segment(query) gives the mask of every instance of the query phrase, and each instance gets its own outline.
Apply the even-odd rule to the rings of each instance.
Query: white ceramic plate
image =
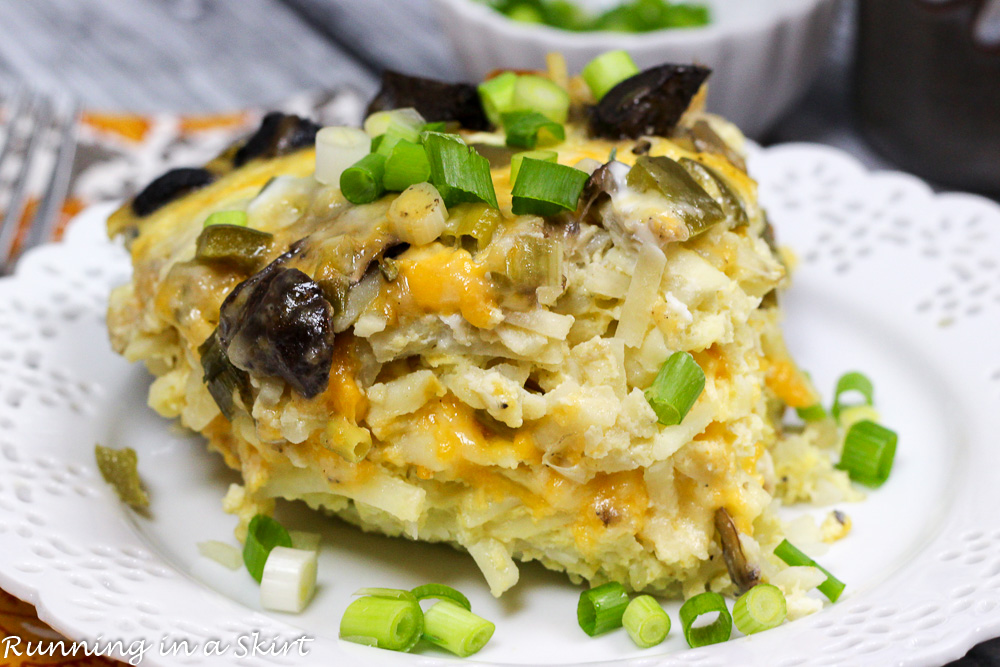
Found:
[[[637,650],[622,631],[591,641],[575,625],[578,590],[561,575],[525,565],[519,585],[498,601],[492,599],[469,557],[447,548],[373,536],[289,506],[281,509],[285,524],[324,533],[318,596],[303,616],[262,613],[251,577],[197,556],[198,541],[230,538],[234,520],[221,512],[219,500],[234,477],[200,442],[152,414],[143,404],[150,377],[110,352],[103,323],[108,288],[127,279],[129,268],[124,251],[102,239],[107,206],[81,214],[65,241],[27,255],[14,277],[0,281],[0,586],[36,604],[40,617],[71,637],[123,641],[126,649],[145,645],[142,664],[352,664],[453,665],[444,654],[427,649],[416,655],[399,655],[340,642],[336,637],[339,618],[353,591],[360,586],[410,586],[434,580],[453,585],[469,594],[474,610],[497,622],[496,635],[474,661],[495,664],[613,663],[627,667],[681,665],[937,665],[962,654],[979,640],[1000,634],[1000,497],[997,481],[1000,371],[1000,206],[966,194],[937,196],[912,176],[867,173],[849,157],[826,147],[791,145],[753,153],[751,164],[781,241],[796,249],[803,261],[785,303],[790,346],[824,389],[843,371],[860,368],[874,378],[883,419],[899,432],[900,442],[892,478],[862,504],[841,506],[854,517],[854,532],[821,560],[849,585],[841,601],[812,616],[756,636],[696,650],[685,648],[673,606],[674,630],[665,645],[646,651]],[[93,461],[93,443],[135,447],[153,503],[148,517],[126,510],[100,479]],[[291,656],[248,656],[256,629],[259,640],[309,638],[307,658]],[[192,656],[160,655],[164,637],[187,641]]]

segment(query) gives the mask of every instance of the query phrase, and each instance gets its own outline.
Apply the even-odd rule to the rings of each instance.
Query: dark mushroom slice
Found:
[[[223,303],[220,311],[219,340],[227,356],[237,368],[256,375],[280,377],[299,393],[310,399],[326,389],[332,362],[334,333],[332,324],[333,310],[319,286],[302,271],[273,264],[237,286]]]
[[[271,158],[314,145],[316,135],[321,126],[312,121],[295,115],[278,112],[271,112],[264,117],[259,128],[235,153],[233,160],[234,167],[239,167],[253,159],[262,157]]]
[[[138,216],[143,217],[150,214],[184,194],[198,188],[203,187],[215,181],[215,174],[203,168],[177,168],[166,172],[148,184],[131,202],[132,211]]]
[[[714,523],[719,536],[724,559],[731,579],[736,586],[740,595],[761,582],[759,568],[748,563],[742,548],[737,529],[729,513],[723,508],[717,508],[714,517]]]
[[[381,89],[368,105],[366,116],[379,111],[410,107],[415,108],[428,122],[443,121],[456,121],[464,128],[472,130],[487,130],[492,127],[485,114],[475,85],[464,83],[451,83],[438,80],[412,76],[389,70],[383,72]]]
[[[683,65],[665,64],[639,73],[619,83],[606,94],[599,103],[588,110],[590,131],[594,136],[612,139],[638,138],[645,135],[670,136],[694,97],[711,73],[710,69],[695,65]]]
[[[608,201],[617,190],[617,181],[612,170],[613,162],[608,162],[595,170],[584,185],[577,210],[573,215],[573,221],[577,223],[585,221],[592,216],[596,217],[596,211],[604,202]]]

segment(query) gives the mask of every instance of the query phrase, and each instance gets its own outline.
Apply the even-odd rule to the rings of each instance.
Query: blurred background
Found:
[[[357,122],[385,67],[442,79],[476,80],[497,67],[542,68],[545,51],[563,51],[573,73],[597,53],[621,47],[630,51],[641,67],[665,61],[696,61],[714,67],[708,103],[764,145],[794,141],[817,142],[846,150],[871,168],[913,171],[937,188],[975,191],[1000,199],[1000,0],[702,0],[710,18],[707,25],[645,31],[662,1],[632,0],[636,13],[618,11],[621,0],[494,0],[517,20],[470,0],[0,0],[0,258],[33,235],[57,236],[71,214],[96,201],[128,195],[167,167],[202,162],[256,123],[262,110],[278,108],[318,114],[323,122]],[[1000,643],[980,645],[955,666],[1000,665]],[[23,617],[34,624],[33,614],[0,592],[0,621]],[[30,224],[48,210],[54,221],[40,232]],[[572,31],[539,24],[540,20],[572,27]],[[588,25],[627,32],[586,31]],[[605,22],[585,25],[583,13]]]

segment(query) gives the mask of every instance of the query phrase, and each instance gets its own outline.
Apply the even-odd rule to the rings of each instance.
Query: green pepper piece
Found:
[[[250,228],[228,224],[215,224],[204,228],[198,238],[195,258],[201,262],[226,264],[248,272],[254,271],[261,263],[271,246],[273,238],[271,234]]]
[[[234,391],[238,391],[241,399],[248,409],[253,404],[249,374],[233,365],[219,343],[216,329],[198,349],[203,369],[203,379],[210,394],[227,420],[231,422],[235,415],[237,407],[234,396]]]
[[[703,232],[709,227],[726,219],[726,213],[721,207],[678,162],[663,156],[657,157],[639,156],[627,176],[627,184],[634,189],[645,191],[654,190],[663,195],[668,202],[670,211],[686,224],[691,238]]]
[[[559,286],[562,281],[562,271],[563,247],[557,240],[531,236],[522,236],[509,250],[505,258],[505,274],[519,290],[532,290],[541,286]]]
[[[749,225],[749,219],[742,202],[725,180],[719,173],[710,167],[690,158],[682,158],[680,163],[703,189],[711,193],[714,189],[718,191],[717,202],[725,212],[733,227]]]
[[[499,210],[487,204],[478,202],[460,204],[452,209],[446,228],[442,233],[442,237],[450,237],[460,240],[467,238],[474,240],[476,249],[482,249],[488,245],[502,222],[502,215]]]
[[[145,491],[141,488],[141,484],[137,469],[137,456],[135,450],[129,447],[119,450],[106,447],[97,444],[95,448],[95,456],[97,464],[102,476],[106,482],[113,486],[117,494],[122,501],[134,508],[141,509],[148,507],[149,499]]]

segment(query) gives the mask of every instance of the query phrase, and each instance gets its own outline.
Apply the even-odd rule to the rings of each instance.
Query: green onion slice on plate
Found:
[[[395,591],[399,596],[366,595],[353,601],[346,609],[340,623],[340,638],[352,642],[395,651],[409,651],[422,636],[424,629],[424,615],[415,597],[408,591]],[[393,589],[361,589],[389,592]]]
[[[431,598],[441,600],[447,600],[455,603],[466,609],[471,611],[471,604],[467,597],[459,591],[447,585],[430,583],[416,587],[411,592],[418,600],[422,600]]]
[[[693,648],[724,642],[730,638],[732,630],[732,618],[727,608],[725,600],[721,594],[709,591],[693,596],[684,603],[679,610],[679,614],[685,638],[689,646]],[[699,617],[715,612],[719,614],[712,623],[697,627],[692,626]]]
[[[243,560],[249,572],[257,582],[261,582],[265,564],[272,549],[278,546],[292,548],[292,542],[289,533],[278,521],[266,515],[259,514],[253,517],[249,525],[243,552]]]
[[[781,591],[774,585],[761,583],[753,587],[738,598],[734,606],[732,614],[736,626],[743,634],[748,635],[777,627],[785,620],[787,614],[786,601]]]
[[[424,614],[424,623],[423,638],[432,643],[461,657],[467,657],[474,654],[483,648],[493,635],[496,627],[493,623],[474,614],[465,607],[450,600],[442,600],[429,608]]]
[[[842,409],[846,408],[848,404],[842,402],[842,395],[852,391],[860,393],[864,399],[866,405],[871,406],[874,404],[874,391],[872,382],[868,377],[857,371],[844,374],[838,380],[835,391],[834,401],[831,410],[832,416],[838,420]]]
[[[774,554],[789,566],[806,566],[815,567],[827,575],[827,579],[817,587],[831,602],[837,602],[846,585],[835,577],[828,571],[785,539],[774,550]]]
[[[852,425],[846,434],[842,453],[838,468],[847,471],[851,479],[871,487],[879,487],[888,479],[893,463],[898,437],[894,431],[869,420],[862,420]]]
[[[579,626],[589,635],[595,636],[622,626],[622,619],[629,602],[628,595],[622,584],[615,582],[609,582],[602,585],[582,592],[579,600],[577,613]]]
[[[670,618],[655,598],[649,595],[640,595],[629,603],[624,613],[622,621],[627,632],[635,644],[641,648],[649,648],[663,642],[669,633],[671,626]]]

